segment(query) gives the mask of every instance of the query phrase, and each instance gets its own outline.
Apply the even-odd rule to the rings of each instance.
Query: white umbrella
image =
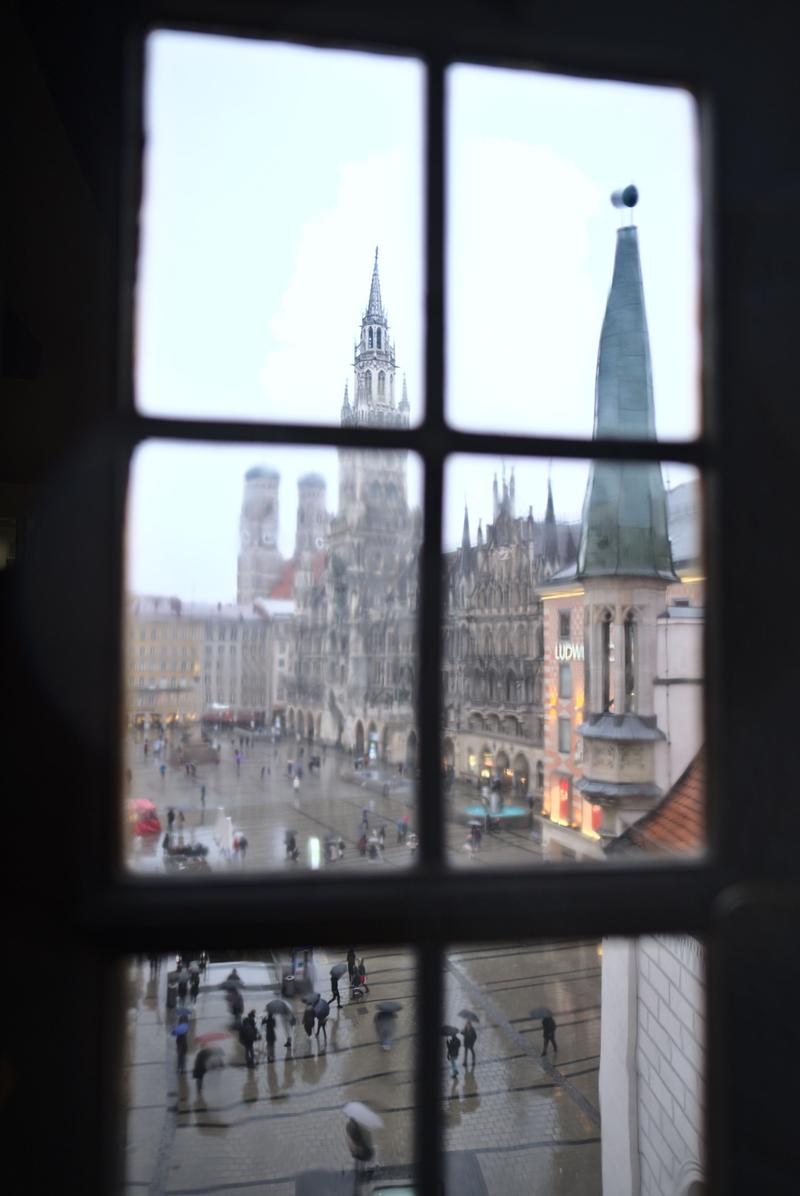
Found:
[[[384,1124],[381,1118],[377,1114],[364,1104],[360,1102],[354,1101],[346,1104],[343,1109],[344,1114],[351,1118],[359,1124],[369,1129],[377,1129],[382,1128]]]

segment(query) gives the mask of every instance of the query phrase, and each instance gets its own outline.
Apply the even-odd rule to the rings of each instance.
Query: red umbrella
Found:
[[[227,1039],[232,1037],[232,1033],[219,1031],[217,1032],[209,1032],[195,1036],[195,1043],[199,1044],[204,1046],[211,1042]]]

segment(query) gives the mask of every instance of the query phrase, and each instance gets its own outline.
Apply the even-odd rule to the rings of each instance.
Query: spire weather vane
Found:
[[[614,191],[611,196],[611,202],[614,207],[620,209],[627,208],[630,210],[637,205],[639,198],[639,193],[637,188],[634,184],[630,184],[625,187]],[[632,224],[632,210],[630,213],[630,221]]]

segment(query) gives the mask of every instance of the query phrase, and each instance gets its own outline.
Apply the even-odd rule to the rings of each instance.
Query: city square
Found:
[[[384,1123],[374,1131],[375,1165],[356,1185],[355,1191],[412,1190],[417,1002],[425,997],[416,990],[414,951],[359,948],[364,953],[369,993],[353,1001],[343,980],[341,1010],[332,1003],[326,1038],[306,1037],[299,1020],[304,1005],[290,997],[298,1022],[291,1051],[279,1031],[274,1062],[267,1062],[261,1041],[255,1068],[247,1068],[216,978],[231,965],[213,965],[214,984],[203,982],[188,1019],[187,1073],[178,1075],[176,1064],[176,1010],[167,1008],[167,978],[175,956],[155,967],[145,959],[126,964],[128,1001],[123,1082],[125,1101],[125,1191],[179,1194],[247,1191],[276,1194],[353,1192],[356,1178],[345,1135],[345,1104],[363,1101]],[[600,1122],[597,1085],[600,1049],[600,951],[596,941],[450,947],[445,960],[445,1016],[460,1028],[462,1006],[478,1016],[475,1063],[448,1074],[443,1037],[441,1058],[429,1061],[441,1073],[447,1190],[480,1196],[518,1191],[600,1193]],[[206,1074],[201,1094],[191,1073],[199,1042],[214,1039],[225,1065]],[[388,1000],[399,1003],[391,1050],[381,1050],[373,1023],[376,1004]],[[542,1024],[528,1015],[537,1005],[551,1008],[557,1024],[558,1053],[541,1057]],[[344,958],[344,947],[312,950],[318,990],[328,996],[330,967]],[[264,1004],[276,992],[246,985],[242,995],[260,1023]],[[289,953],[253,951],[253,958],[269,960],[276,983],[289,961]]]

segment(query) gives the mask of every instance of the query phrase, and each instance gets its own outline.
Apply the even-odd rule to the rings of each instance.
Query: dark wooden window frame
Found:
[[[786,951],[799,910],[795,854],[800,825],[798,804],[784,800],[795,784],[783,729],[747,694],[759,693],[759,663],[742,658],[734,647],[784,549],[793,511],[798,433],[786,396],[793,375],[791,310],[800,282],[800,236],[792,224],[797,186],[789,153],[798,107],[792,88],[797,66],[778,3],[766,2],[749,24],[726,25],[713,3],[676,9],[654,3],[606,12],[583,0],[563,12],[526,5],[408,5],[398,14],[390,6],[197,2],[128,5],[104,44],[118,54],[123,160],[109,138],[108,161],[122,168],[104,196],[110,228],[118,228],[119,401],[91,446],[92,502],[71,498],[98,548],[81,615],[87,671],[101,678],[106,701],[96,709],[97,734],[85,743],[87,834],[68,926],[75,958],[104,960],[85,999],[104,1035],[119,1016],[116,959],[127,952],[172,947],[195,928],[208,941],[291,944],[314,926],[317,940],[336,942],[343,926],[360,943],[410,943],[418,950],[420,993],[417,1148],[426,1193],[438,1191],[442,1129],[438,1070],[424,1063],[440,1054],[441,953],[451,940],[451,910],[458,905],[460,940],[497,941],[520,937],[693,931],[708,947],[709,1050],[707,1063],[709,1168],[714,1192],[750,1192],[758,1179],[773,1191],[792,1190],[791,1106],[776,1107],[792,1039],[780,1053],[780,1068],[761,1057],[757,1087],[732,1064],[743,1021],[778,1024],[781,978],[796,992],[797,952]],[[136,445],[152,437],[199,441],[343,445],[414,450],[424,461],[425,501],[419,648],[422,676],[419,695],[421,781],[419,868],[368,886],[355,876],[279,876],[209,885],[145,882],[119,874],[118,780],[121,767],[116,701],[121,680],[122,538],[128,461]],[[135,413],[131,394],[131,317],[140,175],[142,43],[147,28],[161,25],[420,56],[427,68],[426,167],[426,410],[423,425],[404,431],[152,419]],[[445,868],[439,766],[442,475],[446,457],[453,453],[674,461],[695,465],[703,474],[708,616],[705,645],[709,853],[700,861],[642,866],[557,866],[526,873],[460,873]],[[607,442],[460,432],[444,420],[445,69],[456,60],[689,86],[699,100],[702,133],[704,432],[692,443]],[[107,1191],[120,1166],[114,1105],[101,1099],[114,1083],[115,1051],[105,1035],[106,1048],[94,1076],[106,1150],[95,1151],[97,1123],[87,1121],[85,1151],[95,1162],[96,1191]],[[792,711],[797,667],[789,655],[780,664],[772,697]],[[768,519],[742,479],[769,473]],[[753,794],[758,793],[760,834],[752,835]],[[780,252],[770,233],[781,227]]]

